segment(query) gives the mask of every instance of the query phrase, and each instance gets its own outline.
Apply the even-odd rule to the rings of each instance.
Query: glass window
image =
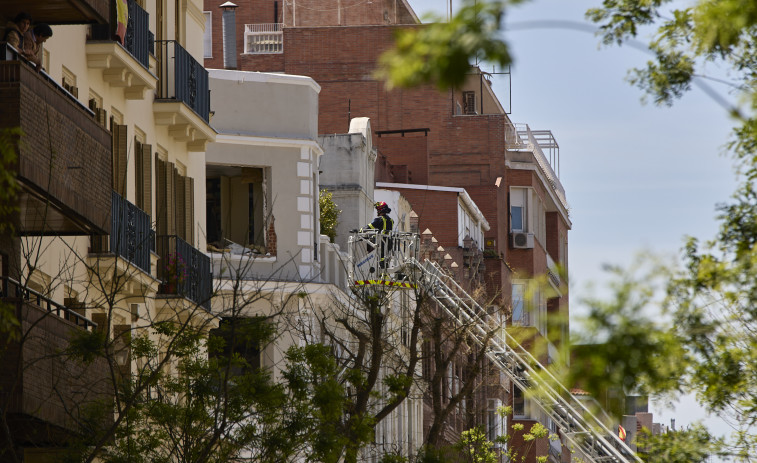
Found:
[[[208,11],[204,12],[205,20],[205,28],[203,37],[204,41],[204,58],[212,58],[212,12]]]
[[[513,231],[523,231],[523,207],[519,206],[511,206],[512,223],[511,221]]]
[[[523,392],[519,387],[513,385],[513,415],[517,417],[526,417],[525,404],[525,400]]]
[[[512,286],[512,324],[524,324],[526,314],[525,309],[525,303],[524,299],[525,293],[525,284],[513,284]]]

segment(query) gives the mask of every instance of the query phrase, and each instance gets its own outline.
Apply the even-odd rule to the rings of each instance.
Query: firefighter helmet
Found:
[[[386,202],[376,202],[374,206],[375,206],[377,213],[377,214],[382,215],[391,212],[391,210],[387,204]]]

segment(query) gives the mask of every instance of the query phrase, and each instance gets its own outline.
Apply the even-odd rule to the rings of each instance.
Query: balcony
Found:
[[[110,10],[108,0],[25,0],[21,2],[17,0],[0,0],[0,9],[10,18],[22,10],[30,14],[36,22],[47,23],[53,25],[68,24],[107,23]]]
[[[112,24],[92,25],[90,37],[86,44],[86,51],[88,67],[95,69],[102,69],[103,79],[114,87],[123,87],[125,99],[145,99],[145,90],[155,90],[158,78],[149,71],[149,54],[152,35],[149,29],[149,14],[134,1],[130,0],[128,4],[129,15],[126,35],[123,46],[118,42],[112,39],[114,35]]]
[[[208,71],[197,61],[176,41],[155,41],[159,80],[157,97],[153,105],[156,124],[168,126],[170,135],[178,141],[186,142],[189,151],[204,151],[206,143],[215,140],[216,132],[209,126],[210,106],[210,94],[208,82]]]
[[[111,150],[111,134],[98,124],[90,110],[43,72],[39,73],[17,56],[12,49],[3,47],[0,51],[0,99],[3,103],[3,109],[0,113],[0,129],[21,127],[23,134],[15,146],[19,156],[16,174],[22,189],[19,198],[20,223],[17,228],[22,235],[73,235],[106,234],[110,233]]]
[[[155,252],[155,232],[151,228],[150,216],[112,190],[111,194],[112,202],[110,236],[93,237],[91,251],[96,254],[109,252],[126,260],[142,270],[149,275],[151,271],[151,251]]]
[[[212,291],[212,277],[210,267],[210,258],[179,237],[174,235],[157,236],[156,244],[158,254],[160,258],[158,269],[158,277],[161,282],[159,294],[171,296],[181,296],[209,310]]]
[[[36,445],[61,446],[77,429],[77,414],[93,401],[105,399],[113,395],[107,380],[108,366],[106,360],[100,357],[87,365],[63,354],[76,331],[96,329],[96,325],[75,310],[64,307],[8,278],[0,278],[0,300],[14,307],[15,314],[21,325],[18,329],[19,338],[7,343],[3,342],[4,349],[0,355],[0,403],[7,415],[12,436],[16,442],[32,442]]]

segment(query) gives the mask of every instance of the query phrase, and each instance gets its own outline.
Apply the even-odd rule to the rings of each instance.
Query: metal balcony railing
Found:
[[[92,238],[92,253],[110,252],[124,258],[149,274],[151,273],[150,252],[155,252],[155,231],[151,229],[151,221],[149,215],[114,191],[111,193],[111,232],[110,236]]]
[[[158,90],[158,98],[164,100],[177,100],[184,103],[206,122],[209,121],[210,96],[208,81],[208,71],[197,61],[175,40],[155,41],[156,55],[159,62],[159,74],[160,82]]]
[[[124,47],[144,68],[149,69],[149,42],[151,33],[149,30],[149,13],[138,5],[134,0],[128,0],[128,23],[124,40]],[[113,40],[115,29],[115,25],[109,24],[96,24],[92,26],[91,40]]]
[[[94,330],[98,325],[84,316],[77,313],[61,304],[57,303],[37,292],[29,288],[22,285],[17,281],[8,277],[0,277],[0,299],[6,300],[14,300],[18,303],[27,303],[34,304],[44,310],[87,330]]]
[[[182,296],[209,310],[212,291],[212,278],[210,262],[210,258],[176,235],[164,235],[156,237],[157,252],[160,258],[158,266],[158,279],[162,282],[158,293]]]

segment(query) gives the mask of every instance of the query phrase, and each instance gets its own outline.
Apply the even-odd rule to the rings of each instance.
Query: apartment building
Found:
[[[38,73],[16,50],[3,44],[0,59],[0,129],[21,128],[12,140],[19,159],[12,167],[19,184],[14,238],[0,240],[2,301],[13,307],[20,326],[2,352],[0,395],[4,416],[3,441],[12,443],[0,459],[11,460],[9,451],[23,461],[55,461],[79,430],[80,414],[92,400],[114,396],[117,385],[105,357],[85,366],[60,355],[81,330],[104,330],[111,339],[118,375],[128,375],[140,367],[129,351],[128,336],[157,321],[189,320],[198,327],[212,327],[210,259],[201,250],[205,250],[205,147],[217,134],[210,126],[210,105],[207,72],[202,65],[204,18],[200,1],[127,0],[118,11],[115,3],[98,0],[32,0],[0,4],[0,19],[4,24],[22,10],[32,15],[34,23],[50,23],[54,36],[43,45],[43,69]],[[127,33],[116,35],[120,20]]]

